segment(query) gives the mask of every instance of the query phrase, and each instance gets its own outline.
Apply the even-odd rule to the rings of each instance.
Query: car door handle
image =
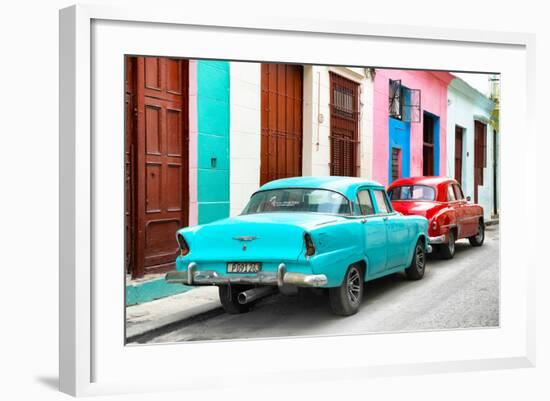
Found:
[[[384,216],[383,219],[385,221],[389,220],[388,219],[388,216]]]

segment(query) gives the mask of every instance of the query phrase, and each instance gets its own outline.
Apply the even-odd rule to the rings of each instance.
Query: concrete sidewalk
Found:
[[[126,307],[126,339],[128,340],[144,334],[181,321],[221,308],[221,306],[218,296],[218,286],[206,286],[204,287],[197,287],[192,290],[183,293],[136,305]]]

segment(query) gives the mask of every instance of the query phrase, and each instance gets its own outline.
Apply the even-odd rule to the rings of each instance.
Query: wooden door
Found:
[[[474,199],[475,203],[478,203],[478,186],[484,184],[483,176],[484,168],[486,165],[486,125],[479,121],[475,121],[474,155]]]
[[[424,112],[423,131],[423,176],[434,176],[434,118]]]
[[[396,180],[401,177],[401,149],[396,148],[392,146],[391,161],[391,182],[395,181]]]
[[[455,126],[455,157],[454,155],[455,163],[455,167],[454,176],[458,183],[462,185],[462,166],[463,144],[463,128],[459,126]]]
[[[303,137],[302,128],[303,86],[303,68],[299,65],[277,64],[261,64],[261,144],[260,185],[273,180],[288,177],[298,176],[302,175],[302,141]]]
[[[330,174],[338,176],[357,176],[358,170],[357,159],[357,155],[359,123],[359,84],[338,75],[330,71],[330,151],[331,155],[330,164]]]
[[[147,273],[157,273],[173,269],[178,250],[175,234],[178,229],[188,224],[188,98],[187,94],[188,70],[188,62],[183,60],[155,57],[136,57],[135,62],[135,137],[133,147],[135,155],[133,156],[135,177],[131,196],[135,199],[133,211],[135,221],[130,242],[133,249],[132,277],[140,277]]]
[[[125,212],[124,216],[125,222],[125,269],[126,273],[132,273],[134,258],[134,247],[133,242],[135,238],[133,232],[135,225],[135,181],[135,169],[134,171],[135,162],[133,159],[135,156],[135,122],[137,115],[135,84],[136,72],[135,74],[136,60],[134,57],[126,57],[125,62],[125,152],[124,156],[125,170]]]

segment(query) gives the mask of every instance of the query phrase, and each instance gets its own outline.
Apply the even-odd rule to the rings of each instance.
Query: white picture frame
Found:
[[[524,243],[522,255],[508,247],[526,231],[535,232],[536,208],[528,207],[528,198],[514,196],[515,191],[528,188],[533,197],[536,148],[525,144],[536,142],[532,115],[534,108],[534,36],[529,34],[459,30],[335,21],[261,18],[252,15],[222,19],[163,8],[115,8],[103,5],[77,5],[60,11],[60,390],[73,395],[87,395],[168,390],[196,390],[208,383],[209,388],[238,386],[219,369],[205,362],[204,355],[222,355],[233,360],[240,355],[263,355],[271,364],[256,363],[253,370],[238,361],[236,365],[260,386],[277,381],[296,381],[296,371],[304,381],[335,380],[344,375],[358,380],[378,376],[473,370],[530,367],[535,363],[534,313],[535,309],[533,243]],[[150,54],[187,57],[246,60],[297,61],[319,64],[367,65],[388,67],[497,72],[502,74],[501,132],[506,138],[502,141],[501,230],[501,326],[495,329],[461,330],[311,338],[290,338],[124,347],[123,290],[122,258],[122,170],[123,54]],[[359,358],[351,360],[344,351],[359,344],[361,349]],[[418,350],[406,350],[403,343],[414,340],[420,345]],[[182,45],[182,38],[200,39],[200,45]],[[254,40],[259,37],[268,44],[262,53]],[[289,364],[289,357],[298,353],[302,356]],[[178,364],[182,356],[193,363]],[[383,352],[390,343],[392,353]],[[157,38],[167,39],[160,46]],[[118,132],[120,137],[106,134]]]

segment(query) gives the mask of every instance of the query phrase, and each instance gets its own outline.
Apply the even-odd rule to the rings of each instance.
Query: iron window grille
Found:
[[[411,89],[402,85],[401,80],[389,80],[389,116],[406,122],[421,123],[421,93],[420,89]]]

